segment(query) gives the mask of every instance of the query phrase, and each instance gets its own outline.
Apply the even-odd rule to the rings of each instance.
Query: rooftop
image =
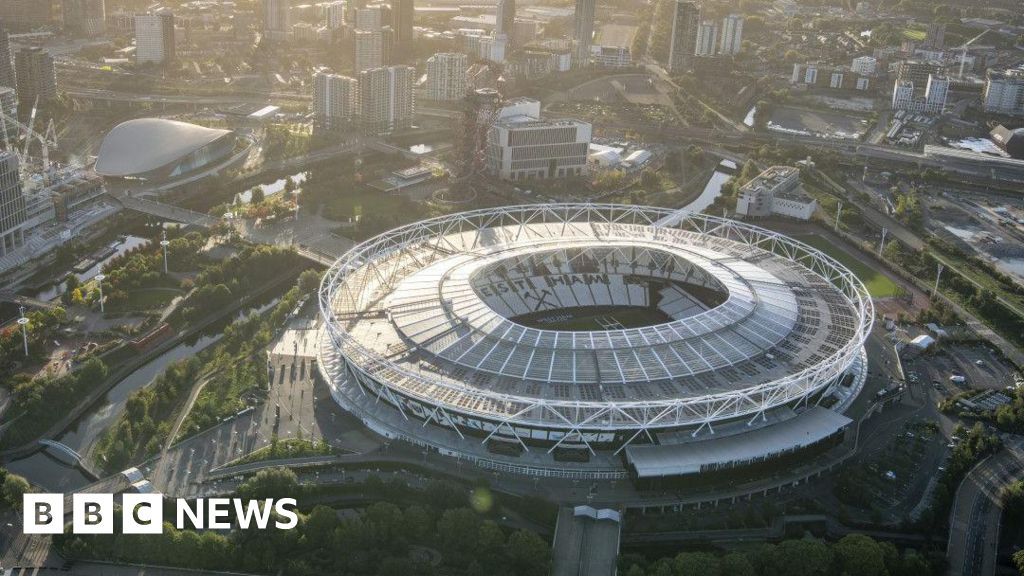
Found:
[[[231,130],[213,129],[178,121],[159,118],[142,118],[126,121],[116,126],[104,137],[96,160],[95,171],[100,175],[121,177],[142,174],[164,167],[213,142],[232,134]]]

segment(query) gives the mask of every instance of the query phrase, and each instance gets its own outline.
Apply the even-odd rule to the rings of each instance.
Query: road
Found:
[[[1004,449],[984,460],[973,468],[958,488],[951,516],[947,554],[951,576],[989,576],[995,573],[999,534],[1000,517],[1002,512],[1001,497],[1003,488],[1017,479],[1024,478],[1024,436],[1006,435],[1004,439]]]

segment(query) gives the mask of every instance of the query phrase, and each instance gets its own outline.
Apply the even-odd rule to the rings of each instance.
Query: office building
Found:
[[[391,61],[391,51],[393,40],[393,33],[390,25],[377,30],[364,30],[358,29],[354,32],[355,42],[355,69],[357,73],[375,68],[379,68],[388,65]]]
[[[984,110],[989,113],[1013,115],[1024,115],[1024,68],[1002,71],[988,70],[983,99]]]
[[[345,0],[335,0],[324,5],[324,21],[327,28],[333,30],[337,30],[343,27],[346,23],[345,12],[347,7]]]
[[[594,26],[597,0],[575,0],[574,33],[576,65],[580,67],[588,66],[589,62],[594,31]]]
[[[356,111],[356,100],[358,92],[358,83],[355,78],[320,71],[314,74],[313,83],[313,107],[314,121],[317,125],[325,128],[332,129],[346,126],[355,119]]]
[[[62,16],[65,33],[93,37],[104,34],[106,17],[104,0],[63,0],[62,7]]]
[[[391,15],[389,6],[382,4],[374,4],[368,6],[356,9],[355,27],[357,30],[372,31],[380,30],[385,26],[390,24]]]
[[[263,29],[264,37],[268,40],[277,42],[286,41],[291,27],[289,9],[289,0],[263,0]]]
[[[149,63],[161,64],[173,60],[175,56],[175,45],[174,16],[170,9],[164,8],[153,13],[135,15],[136,62],[140,64]]]
[[[941,113],[945,107],[951,83],[950,79],[946,76],[930,75],[926,84],[925,99],[925,111],[932,113]]]
[[[927,48],[934,50],[940,50],[944,48],[944,39],[946,28],[946,24],[942,23],[931,23],[928,27],[923,45]]]
[[[851,67],[852,71],[858,74],[868,76],[876,74],[878,62],[877,59],[871,56],[862,56],[853,59]]]
[[[697,43],[695,53],[697,56],[706,57],[714,56],[716,53],[716,44],[718,32],[718,28],[714,22],[709,20],[704,20],[700,25],[698,29]]]
[[[488,135],[488,167],[491,173],[503,179],[517,181],[523,180],[561,178],[586,175],[587,156],[591,138],[592,126],[588,123],[571,119],[544,120],[540,118],[540,104],[537,100],[522,98],[511,102],[503,108]]]
[[[414,21],[415,13],[414,0],[392,0],[392,20],[391,25],[394,31],[396,52],[400,53],[403,59],[409,58],[414,38]]]
[[[453,101],[462,99],[466,93],[466,74],[468,63],[467,55],[460,53],[437,53],[428,59],[426,65],[426,99],[440,101]]]
[[[36,29],[52,25],[54,18],[54,0],[3,0],[0,4],[0,14],[6,27],[13,32],[30,32]]]
[[[688,71],[692,66],[700,21],[700,10],[697,4],[689,0],[674,0],[670,16],[671,20],[670,31],[669,49],[666,66],[669,72],[674,73]]]
[[[940,62],[923,60],[906,60],[900,62],[897,66],[897,71],[896,76],[897,82],[904,82],[908,81],[913,84],[915,97],[923,97],[929,75],[937,75],[941,74],[943,70],[943,66]]]
[[[514,32],[515,12],[516,11],[515,0],[498,0],[497,5],[495,24],[494,31],[496,35],[504,35],[511,38]]]
[[[921,95],[914,82],[907,80],[897,80],[893,90],[892,105],[892,110],[903,110],[913,113],[938,114],[942,112],[946,103],[950,86],[950,78],[941,75],[930,74],[925,82],[925,89]]]
[[[358,85],[359,93],[359,110],[358,119],[363,129],[367,134],[382,135],[411,126],[415,109],[415,98],[413,89],[416,76],[415,68],[407,66],[391,66],[371,69],[360,72]]]
[[[894,86],[891,106],[893,110],[910,110],[914,105],[914,84],[909,81],[901,81],[897,80]]]
[[[16,88],[16,79],[8,33],[6,29],[2,27],[2,22],[0,22],[0,87]]]
[[[38,47],[30,47],[19,50],[15,57],[15,66],[18,100],[23,103],[33,103],[37,97],[42,101],[53,100],[57,95],[56,76],[54,62],[48,52]]]
[[[463,35],[463,43],[464,51],[475,59],[479,58],[488,61],[502,63],[505,61],[508,50],[508,37],[504,35],[493,36],[481,33],[472,33]]]
[[[23,227],[26,217],[25,199],[23,194],[17,157],[14,153],[7,151],[0,151],[0,256],[4,256],[24,244],[24,231]]]
[[[723,19],[719,51],[723,55],[734,55],[739,53],[742,48],[742,37],[744,22],[743,16],[735,14],[730,14]]]
[[[788,166],[772,166],[741,187],[737,199],[736,213],[743,216],[760,217],[779,215],[807,221],[811,218],[817,207],[816,201],[801,189],[799,169]]]

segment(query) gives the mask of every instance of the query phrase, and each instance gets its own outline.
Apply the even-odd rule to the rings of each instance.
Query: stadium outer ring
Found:
[[[807,397],[837,381],[863,354],[863,346],[873,325],[874,307],[865,286],[853,273],[831,257],[799,241],[761,227],[711,215],[645,206],[576,203],[520,205],[481,209],[424,220],[388,231],[353,247],[328,269],[319,288],[319,304],[329,342],[352,375],[371,379],[398,396],[407,396],[425,404],[494,423],[496,432],[502,425],[540,427],[568,432],[645,430],[709,425],[716,421],[760,414],[784,404]],[[438,399],[398,389],[374,374],[387,370],[409,378],[422,379],[422,374],[407,370],[361,344],[341,327],[331,304],[344,295],[340,292],[349,274],[406,248],[456,232],[498,225],[581,222],[653,226],[707,234],[767,250],[804,267],[835,286],[857,312],[854,336],[833,354],[811,366],[777,380],[732,391],[673,399],[632,401],[584,401],[526,397],[479,389],[458,388],[458,392],[520,408],[504,419],[491,413],[442,406]],[[518,416],[538,407],[556,417],[561,425],[515,420]],[[456,388],[439,378],[430,382],[443,388]]]

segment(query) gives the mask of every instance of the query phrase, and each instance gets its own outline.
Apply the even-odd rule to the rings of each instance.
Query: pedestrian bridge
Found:
[[[87,474],[93,480],[100,478],[88,465],[84,458],[72,448],[58,441],[45,439],[42,439],[37,442],[45,448],[52,449],[53,455],[66,464],[70,466],[74,466],[79,468]]]

